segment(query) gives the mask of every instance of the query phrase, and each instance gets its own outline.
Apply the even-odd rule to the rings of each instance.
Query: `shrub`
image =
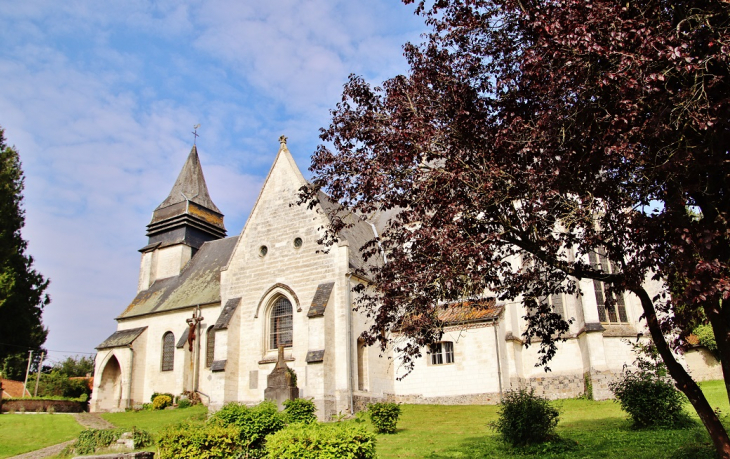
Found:
[[[534,388],[529,391],[522,389],[518,391],[507,392],[499,405],[499,415],[498,420],[492,423],[491,427],[501,435],[503,440],[515,446],[520,446],[544,442],[552,437],[559,418],[559,411],[553,407],[547,399],[534,395]]]
[[[308,424],[297,423],[290,425],[284,429],[267,437],[266,446],[267,458],[274,459],[372,459],[376,458],[376,437],[363,426],[349,423],[325,424],[312,423]]]
[[[621,407],[629,416],[634,426],[638,428],[657,427],[682,427],[691,425],[691,420],[683,408],[684,396],[674,388],[673,384],[666,378],[639,371],[624,370],[621,379],[609,385]]]
[[[288,400],[283,403],[287,422],[292,423],[303,423],[307,424],[316,422],[317,418],[315,414],[316,410],[316,407],[311,399],[296,398],[298,399]]]
[[[369,404],[368,410],[371,421],[377,432],[382,433],[393,433],[396,431],[396,427],[401,411],[400,406],[395,403],[382,402],[382,403]]]
[[[152,403],[153,409],[157,410],[161,410],[167,407],[172,405],[172,397],[167,395],[159,395],[153,399]]]
[[[126,429],[86,429],[80,433],[77,439],[73,444],[68,446],[61,452],[61,456],[80,455],[91,454],[99,449],[108,447],[119,439]],[[133,427],[132,431],[135,448],[140,448],[149,446],[153,443],[151,435],[147,432]]]
[[[644,344],[640,343],[630,343],[637,356],[635,363],[637,370],[624,368],[620,379],[608,385],[622,409],[628,414],[633,423],[634,427],[640,428],[657,427],[683,427],[692,425],[690,418],[683,409],[684,397],[680,392],[676,390],[667,374],[666,367],[659,357],[653,343]]]
[[[192,404],[189,399],[185,398],[180,398],[178,402],[178,408],[187,408],[191,406],[192,406]]]
[[[250,457],[259,457],[264,454],[265,437],[285,427],[285,415],[279,412],[275,403],[269,401],[265,401],[251,408],[239,403],[230,403],[225,405],[210,418],[210,423],[225,426],[235,426],[239,431],[239,442]]]
[[[158,443],[158,455],[155,456],[161,459],[177,459],[182,457],[192,459],[227,458],[236,456],[241,450],[238,440],[240,433],[238,428],[232,425],[226,426],[213,424],[199,425],[181,424],[166,428],[160,433]]]
[[[698,339],[700,345],[705,347],[714,355],[718,358],[718,350],[716,341],[712,327],[708,324],[704,324],[696,327],[692,332]]]
[[[150,402],[154,402],[154,399],[161,395],[163,395],[168,396],[172,401],[174,398],[174,396],[170,393],[162,393],[154,392],[151,397],[150,400]]]

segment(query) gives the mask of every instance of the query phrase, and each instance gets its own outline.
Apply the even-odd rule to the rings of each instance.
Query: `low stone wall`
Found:
[[[0,408],[2,412],[48,412],[51,407],[53,411],[60,413],[75,413],[87,411],[88,402],[82,402],[62,400],[46,400],[18,399],[8,400],[3,400]]]
[[[554,400],[556,399],[575,398],[583,396],[586,391],[584,375],[572,374],[574,375],[566,375],[544,376],[528,378],[510,378],[510,390],[529,389],[534,389],[534,394],[538,396]]]
[[[373,397],[358,395],[353,395],[353,403],[356,411],[367,410],[367,404],[381,402],[391,402],[409,404],[457,405],[478,405],[497,404],[500,400],[500,393],[479,393],[477,394],[469,394],[449,396],[431,397],[425,397],[421,395],[403,395],[385,394],[381,397]]]

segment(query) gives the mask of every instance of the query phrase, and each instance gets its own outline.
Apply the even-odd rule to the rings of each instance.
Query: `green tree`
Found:
[[[74,357],[68,357],[64,360],[56,363],[52,366],[52,370],[57,371],[69,377],[83,377],[88,374],[93,376],[94,368],[94,358],[82,356],[83,357],[76,356]]]
[[[21,230],[24,225],[24,211],[22,207],[22,192],[24,188],[24,177],[18,152],[15,148],[5,145],[4,130],[0,127],[0,366],[4,377],[12,379],[22,379],[26,370],[28,349],[39,350],[47,338],[47,329],[42,325],[42,309],[51,301],[45,292],[50,282],[33,268],[33,258],[26,253],[27,243],[22,237]]]

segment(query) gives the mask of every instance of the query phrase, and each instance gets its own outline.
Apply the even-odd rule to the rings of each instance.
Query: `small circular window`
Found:
[[[268,250],[267,246],[263,245],[259,248],[259,255],[262,257],[266,256],[268,252]]]
[[[294,246],[295,248],[299,248],[302,246],[303,242],[301,238],[299,237],[298,237],[294,239]]]

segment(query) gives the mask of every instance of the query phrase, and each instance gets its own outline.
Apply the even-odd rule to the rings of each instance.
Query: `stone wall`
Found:
[[[567,375],[543,376],[527,378],[510,378],[510,390],[529,389],[534,389],[535,395],[553,400],[558,399],[582,397],[586,391],[584,375],[580,374]]]
[[[8,400],[3,400],[0,408],[2,412],[47,412],[51,407],[53,411],[60,413],[75,413],[87,411],[87,402],[82,402],[63,400],[32,400],[22,399]]]

